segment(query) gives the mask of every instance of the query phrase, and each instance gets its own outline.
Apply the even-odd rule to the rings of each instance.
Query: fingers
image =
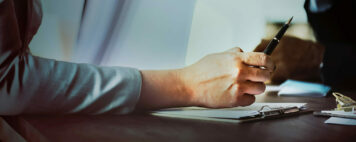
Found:
[[[246,106],[250,105],[255,102],[255,97],[254,95],[244,94],[242,95],[237,96],[237,102],[236,106]]]
[[[268,70],[272,72],[275,67],[275,66],[270,56],[267,55],[263,53],[253,52],[247,52],[249,53],[245,53],[242,59],[245,64],[253,66],[264,67]]]
[[[262,82],[257,82],[247,81],[243,81],[245,82],[241,82],[238,87],[240,93],[255,95],[256,95],[260,94],[264,92],[266,87],[264,83]]]
[[[264,92],[266,87],[264,83],[260,82],[256,82],[246,81],[245,82],[241,82],[237,87],[237,92],[239,92],[237,95],[236,102],[235,106],[246,106],[252,104],[255,100],[255,96],[253,95],[257,95],[260,94]]]
[[[250,67],[246,65],[243,65],[239,67],[243,69],[240,70],[240,78],[239,76],[238,80],[249,80],[255,82],[264,82],[271,78],[271,72],[272,71],[259,68],[254,67]]]

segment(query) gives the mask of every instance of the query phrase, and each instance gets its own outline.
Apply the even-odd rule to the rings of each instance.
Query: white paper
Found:
[[[323,113],[327,113],[339,115],[350,116],[352,116],[356,117],[356,112],[351,112],[353,111],[347,112],[341,110],[337,110],[335,111],[320,111]]]
[[[298,96],[317,97],[325,97],[331,88],[322,84],[314,83],[299,81],[292,80],[288,80],[281,84],[280,86],[280,90],[278,93],[279,96]]]
[[[262,106],[268,106],[273,109],[275,108],[296,107],[301,107],[305,105],[307,103],[255,103],[251,105],[244,107],[239,107],[220,109],[210,109],[199,107],[186,107],[180,108],[166,109],[152,112],[154,113],[152,114],[161,114],[168,115],[183,116],[202,117],[215,118],[236,119],[240,118],[241,117],[257,115]],[[266,107],[266,109],[270,109],[268,108]]]
[[[348,125],[356,125],[356,119],[351,119],[336,117],[330,117],[329,119],[325,121],[325,123],[329,124],[333,124]]]
[[[281,88],[280,85],[266,85],[266,87],[265,92],[269,92],[280,91]]]
[[[204,110],[193,110],[175,111],[160,111],[155,113],[159,113],[161,114],[180,115],[191,116],[202,117],[221,118],[225,118],[234,119],[239,118],[245,116],[249,116],[256,115],[259,113],[255,111],[243,111],[225,110],[224,111],[218,110],[212,110],[206,109]]]

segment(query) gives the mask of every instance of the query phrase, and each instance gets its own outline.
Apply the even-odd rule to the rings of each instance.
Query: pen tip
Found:
[[[293,19],[293,15],[285,24],[288,24],[289,25]]]

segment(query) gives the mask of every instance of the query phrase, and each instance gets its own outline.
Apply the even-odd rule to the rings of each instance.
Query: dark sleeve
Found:
[[[309,6],[309,0],[306,0],[305,4],[305,8],[308,18],[310,24],[318,41],[325,46],[325,52],[323,61],[322,74],[324,82],[329,85],[336,86],[344,84],[348,84],[356,79],[356,75],[354,72],[356,60],[356,42],[355,38],[356,28],[356,20],[352,20],[356,18],[356,1],[352,0],[332,0],[332,7],[325,11],[316,13],[311,12]]]
[[[136,69],[120,67],[102,67],[86,64],[77,64],[46,59],[31,55],[29,51],[28,44],[39,27],[41,19],[41,10],[40,3],[35,0],[0,0],[0,115],[13,115],[27,113],[75,113],[96,114],[105,113],[122,114],[131,112],[134,108],[139,98],[141,86],[141,73]]]

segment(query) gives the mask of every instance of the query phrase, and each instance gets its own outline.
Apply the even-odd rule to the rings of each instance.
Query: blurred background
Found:
[[[294,16],[292,25],[285,34],[308,40],[315,40],[311,29],[308,24],[304,6],[304,0],[205,0],[108,0],[104,1],[66,0],[42,0],[43,20],[38,32],[30,44],[31,52],[38,56],[59,60],[83,63],[91,63],[106,66],[127,66],[142,69],[164,69],[179,68],[193,63],[208,54],[223,51],[237,46],[242,48],[245,52],[251,51],[265,38],[272,38],[277,32],[282,24],[292,16]],[[82,14],[84,9],[87,15]]]

